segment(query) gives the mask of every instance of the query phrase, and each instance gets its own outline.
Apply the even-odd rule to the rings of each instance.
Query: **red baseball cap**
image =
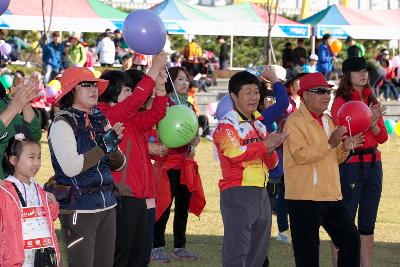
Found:
[[[108,86],[109,81],[107,80],[95,78],[95,77],[92,71],[85,67],[70,67],[65,70],[62,74],[60,80],[62,93],[56,99],[55,103],[58,103],[64,96],[75,88],[79,83],[84,82],[97,82],[98,96],[104,93]]]
[[[299,89],[297,93],[298,95],[302,97],[304,92],[309,90],[320,86],[332,88],[333,86],[334,85],[328,83],[320,71],[315,73],[309,73],[300,78],[299,83]]]

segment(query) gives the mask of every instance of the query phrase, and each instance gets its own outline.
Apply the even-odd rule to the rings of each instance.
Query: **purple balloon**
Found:
[[[156,14],[151,11],[143,9],[139,9],[132,12],[127,16],[123,24],[122,32],[124,39],[131,49],[139,53],[146,55],[153,55],[159,53],[163,48],[165,44],[166,40],[166,32],[165,27],[163,22]]]
[[[231,98],[229,94],[226,94],[219,102],[215,114],[217,119],[220,120],[230,111],[233,109],[233,103]]]
[[[0,49],[1,55],[5,55],[8,56],[11,52],[12,48],[10,44],[6,43],[3,43],[0,47]]]
[[[50,86],[46,87],[46,95],[51,98],[53,98],[57,96],[59,92],[58,92],[56,87],[54,86]]]
[[[10,3],[10,0],[0,0],[0,15],[1,15],[7,10]]]

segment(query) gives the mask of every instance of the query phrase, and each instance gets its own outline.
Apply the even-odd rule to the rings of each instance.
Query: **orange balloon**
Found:
[[[332,52],[335,53],[339,53],[341,51],[342,47],[342,42],[340,40],[336,39],[335,39],[331,42],[330,47]]]

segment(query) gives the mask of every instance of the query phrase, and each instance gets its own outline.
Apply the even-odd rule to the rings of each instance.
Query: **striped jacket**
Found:
[[[214,133],[214,142],[217,148],[223,177],[219,182],[219,187],[221,192],[231,187],[240,186],[245,186],[266,187],[268,180],[268,170],[276,167],[278,163],[278,157],[275,151],[270,155],[267,155],[266,148],[262,141],[268,135],[265,127],[261,122],[263,118],[257,111],[253,115],[255,119],[253,122],[243,119],[238,112],[232,110],[227,113],[223,119],[219,121],[218,125]]]

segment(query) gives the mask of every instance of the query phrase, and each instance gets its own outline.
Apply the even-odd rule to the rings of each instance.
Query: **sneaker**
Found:
[[[211,135],[206,135],[205,138],[206,140],[213,141],[213,137],[209,136]],[[400,98],[399,97],[399,99],[400,99]]]
[[[151,254],[151,259],[158,262],[163,263],[172,261],[168,254],[165,248],[166,247],[161,247],[157,248],[153,248]]]
[[[277,235],[277,240],[287,244],[290,244],[291,243],[291,239],[290,238],[286,232],[279,232],[278,237]]]
[[[196,260],[197,258],[190,250],[184,247],[182,248],[174,248],[172,254],[171,253],[172,258],[176,259],[177,260]]]

